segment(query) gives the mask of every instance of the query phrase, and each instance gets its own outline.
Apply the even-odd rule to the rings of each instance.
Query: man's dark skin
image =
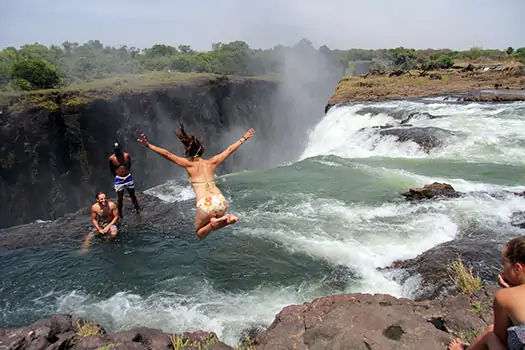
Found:
[[[128,153],[122,151],[120,146],[114,148],[114,154],[111,155],[108,160],[110,170],[113,176],[118,176],[123,177],[127,176],[130,172],[132,162],[130,157]],[[135,207],[137,213],[140,212],[140,207],[138,201],[136,197],[134,188],[127,188],[129,194],[132,202]],[[119,215],[121,217],[123,217],[123,210],[122,212],[124,190],[117,192],[118,199],[117,204]]]

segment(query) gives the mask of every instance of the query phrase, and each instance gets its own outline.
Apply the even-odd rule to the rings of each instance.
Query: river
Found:
[[[525,171],[525,103],[490,104],[445,102],[438,99],[423,99],[416,101],[396,101],[348,105],[331,109],[311,132],[307,146],[296,161],[268,169],[256,169],[222,176],[217,180],[239,222],[200,241],[193,235],[194,195],[186,179],[176,179],[146,191],[177,208],[172,224],[150,225],[127,233],[113,243],[94,242],[88,253],[79,255],[78,246],[51,244],[17,248],[0,253],[0,327],[22,326],[53,313],[69,313],[90,318],[112,331],[127,329],[138,324],[171,332],[202,330],[214,331],[226,343],[236,345],[243,329],[271,323],[276,313],[289,303],[301,303],[323,295],[347,292],[384,292],[399,296],[413,296],[418,287],[414,279],[400,286],[389,274],[375,270],[399,259],[411,258],[437,245],[482,227],[484,234],[477,239],[495,239],[502,242],[520,231],[509,224],[509,217],[513,212],[525,209],[525,199],[509,192],[522,190]],[[440,145],[426,152],[413,142],[397,142],[393,136],[381,136],[375,126],[400,123],[400,116],[411,114],[410,124],[419,127],[437,127],[451,132]],[[405,201],[399,194],[411,187],[419,187],[435,181],[446,182],[467,195],[454,199],[413,204]],[[486,193],[503,193],[497,198]],[[60,232],[67,235],[67,226]]]

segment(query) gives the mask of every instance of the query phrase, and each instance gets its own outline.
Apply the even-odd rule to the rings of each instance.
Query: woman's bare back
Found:
[[[199,158],[198,160],[192,161],[190,165],[186,168],[189,178],[189,180],[192,185],[196,195],[196,201],[198,201],[202,198],[210,195],[217,194],[221,194],[221,191],[217,187],[215,181],[215,172],[216,166],[210,161],[205,159]]]

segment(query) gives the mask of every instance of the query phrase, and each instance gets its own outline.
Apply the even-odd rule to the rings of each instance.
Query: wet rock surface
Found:
[[[395,272],[394,279],[399,283],[404,284],[412,277],[418,285],[411,296],[414,300],[426,300],[437,299],[458,293],[457,287],[453,283],[449,271],[450,264],[460,257],[465,266],[474,268],[475,275],[480,277],[483,281],[497,281],[497,276],[501,271],[501,251],[503,244],[489,240],[485,240],[466,238],[462,238],[440,244],[412,259],[394,261],[389,267],[378,268],[378,270]],[[484,233],[478,233],[481,237]]]
[[[427,152],[434,148],[442,146],[445,139],[453,135],[451,131],[435,127],[397,127],[384,129],[379,131],[380,135],[385,136],[395,136],[398,142],[404,142],[411,141],[419,145],[423,150]]]
[[[83,238],[94,229],[91,222],[90,211],[91,206],[89,205],[75,212],[67,214],[57,220],[49,221],[40,221],[27,224],[0,229],[0,252],[25,247],[45,245],[61,245],[71,247],[81,247]],[[127,193],[124,197],[123,213],[124,217],[119,220],[121,225],[119,231],[123,235],[153,226],[175,227],[188,224],[179,214],[181,203],[166,203],[156,197],[137,191],[137,197],[141,206],[141,213],[137,216]],[[110,200],[116,202],[116,198],[108,196]],[[67,227],[66,232],[63,227]]]

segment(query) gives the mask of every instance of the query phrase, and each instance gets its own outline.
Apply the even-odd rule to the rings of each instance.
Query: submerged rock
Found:
[[[452,135],[451,131],[435,127],[395,127],[397,128],[383,129],[378,133],[383,136],[396,136],[398,142],[404,142],[411,141],[419,145],[425,152],[429,152],[431,149],[442,146],[445,139]]]
[[[427,184],[422,188],[412,188],[401,194],[408,200],[414,200],[431,199],[437,197],[457,198],[457,197],[461,196],[461,193],[456,191],[450,184],[435,182],[431,184]]]
[[[511,216],[511,225],[517,227],[524,229],[525,227],[525,212],[521,211],[517,212],[514,212]]]
[[[90,213],[90,205],[71,213],[67,214],[53,221],[37,221],[27,224],[0,229],[0,252],[25,247],[47,245],[59,245],[71,247],[80,247],[85,236],[93,230]],[[124,217],[119,220],[121,224],[119,236],[148,227],[162,225],[176,227],[186,224],[185,220],[179,214],[182,203],[167,203],[155,197],[137,190],[136,194],[141,206],[141,213],[136,216],[134,208],[126,195],[123,208]],[[116,198],[109,199],[116,203]]]

